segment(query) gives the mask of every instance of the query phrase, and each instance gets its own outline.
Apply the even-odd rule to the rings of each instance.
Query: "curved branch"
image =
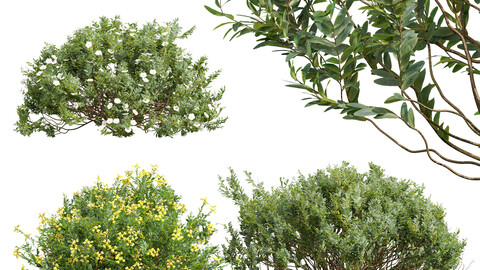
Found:
[[[406,151],[412,153],[421,153],[426,152],[430,160],[435,163],[447,169],[456,175],[462,178],[469,180],[480,180],[480,177],[470,177],[459,173],[448,166],[436,160],[431,156],[430,152],[437,154],[441,158],[446,161],[453,163],[460,164],[469,164],[478,166],[480,164],[476,162],[466,161],[457,161],[450,159],[446,158],[437,151],[428,147],[428,143],[423,135],[419,130],[408,125],[403,119],[399,118],[410,128],[414,129],[422,138],[427,148],[420,150],[412,150],[403,145],[382,129],[372,120],[368,118],[364,117],[364,119],[372,124],[377,130],[383,134],[392,141]]]
[[[477,90],[474,76],[473,75],[473,70],[472,61],[469,50],[468,51],[467,43],[464,36],[457,29],[452,26],[451,25],[449,20],[447,16],[446,17],[446,12],[441,4],[438,0],[435,0],[435,1],[444,15],[447,26],[461,38],[463,44],[465,55],[467,58],[468,65],[469,67],[469,74],[472,91],[474,98],[478,111],[480,111],[480,96]],[[462,31],[465,32],[464,25],[461,25]]]
[[[428,59],[429,67],[429,73],[431,78],[437,89],[437,90],[444,101],[459,113],[465,121],[467,125],[475,134],[480,136],[480,129],[479,129],[464,115],[462,111],[449,100],[446,98],[437,81],[433,73],[432,57],[431,50],[431,46],[429,42],[427,42]]]

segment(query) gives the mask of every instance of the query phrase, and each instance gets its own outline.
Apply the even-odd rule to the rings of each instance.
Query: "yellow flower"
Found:
[[[214,213],[216,213],[216,206],[211,205],[210,207],[210,211]]]
[[[130,178],[126,177],[128,178],[123,178],[122,181],[123,185],[129,185],[130,183]]]
[[[13,254],[16,258],[17,260],[19,255],[20,250],[17,248],[16,247],[13,253]]]
[[[35,260],[37,264],[41,264],[43,261],[43,257],[41,256],[35,256]]]
[[[191,252],[195,252],[199,250],[199,247],[197,243],[195,243],[191,245],[191,249],[190,250]]]
[[[158,165],[151,165],[151,167],[152,171],[156,172],[158,169]]]
[[[213,258],[217,263],[221,263],[221,258],[219,257],[214,256]]]
[[[175,230],[172,236],[173,241],[174,240],[179,240],[183,239],[182,232],[181,234],[181,230],[182,229],[179,228],[175,229]]]
[[[237,255],[236,258],[235,258],[238,263],[241,263],[242,261]]]
[[[139,164],[137,162],[134,167],[138,169],[140,168]]]
[[[201,198],[202,202],[203,200],[203,205],[207,205],[208,204],[207,199],[207,197]]]
[[[20,224],[16,225],[14,228],[14,232],[19,232],[19,228]]]

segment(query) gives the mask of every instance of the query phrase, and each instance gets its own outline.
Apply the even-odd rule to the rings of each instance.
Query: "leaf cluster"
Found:
[[[170,136],[179,133],[184,134],[205,129],[212,130],[220,127],[226,120],[218,115],[222,109],[218,103],[224,93],[223,89],[215,93],[208,89],[213,80],[219,75],[218,71],[209,75],[205,56],[196,61],[184,50],[176,45],[176,40],[185,38],[192,33],[193,28],[183,33],[176,20],[164,25],[153,22],[140,26],[134,23],[122,23],[118,17],[110,18],[101,17],[99,21],[77,31],[60,47],[48,43],[42,51],[39,58],[33,60],[24,71],[24,103],[17,108],[19,118],[15,130],[26,136],[41,130],[52,137],[60,133],[65,133],[91,123],[99,127],[101,133],[121,137],[131,136],[138,129],[148,132],[154,132],[157,137]]]
[[[470,152],[468,147],[480,145],[461,134],[452,133],[449,124],[440,121],[440,115],[447,113],[459,118],[475,136],[480,136],[480,129],[468,118],[463,105],[455,105],[443,91],[433,72],[434,58],[432,46],[441,51],[436,64],[443,64],[454,73],[461,71],[466,74],[470,83],[474,106],[480,111],[480,98],[474,78],[480,73],[477,66],[480,62],[480,44],[468,30],[470,13],[480,14],[480,7],[467,0],[448,0],[443,4],[438,0],[289,0],[285,1],[251,0],[246,1],[250,14],[233,15],[224,11],[225,1],[215,0],[215,8],[204,6],[213,15],[225,17],[228,21],[218,26],[229,26],[225,36],[231,35],[231,39],[250,33],[258,37],[256,48],[272,46],[285,57],[293,82],[287,86],[306,90],[309,94],[307,106],[318,105],[337,110],[347,119],[370,122],[383,134],[405,150],[414,153],[427,153],[432,161],[467,179],[476,180],[480,177],[469,177],[451,168],[446,164],[472,164],[480,167],[480,157]],[[376,120],[390,118],[399,120],[404,127],[417,133],[426,147],[414,151],[403,145],[377,125]],[[361,100],[360,74],[367,71],[375,76],[374,82],[392,93],[385,96],[385,104],[375,104],[368,100]],[[429,146],[430,137],[426,137],[416,124],[418,117],[424,120],[433,131],[433,136],[464,156],[466,160],[449,158]],[[446,107],[436,108],[435,96],[440,97]],[[358,15],[358,11],[364,12],[366,18]],[[389,105],[400,101],[401,106]]]
[[[227,245],[223,245],[225,260],[233,265],[233,269],[263,269],[262,265],[272,269],[453,269],[459,264],[461,254],[465,245],[464,241],[458,239],[458,232],[450,233],[444,219],[445,213],[442,207],[433,203],[423,195],[423,189],[412,182],[385,176],[378,166],[371,164],[369,172],[359,173],[351,166],[345,163],[340,166],[330,167],[325,171],[321,170],[309,176],[300,175],[296,180],[281,179],[281,186],[267,190],[260,184],[253,183],[249,174],[247,180],[253,187],[252,196],[247,195],[233,171],[229,177],[221,180],[220,189],[225,196],[233,200],[239,208],[239,230],[235,229],[230,223],[228,227],[230,238]]]
[[[71,199],[65,197],[63,205],[55,214],[49,217],[40,213],[39,237],[33,237],[16,228],[16,230],[25,236],[26,242],[17,248],[15,253],[37,269],[197,269],[221,269],[221,261],[217,256],[217,247],[209,244],[209,240],[215,229],[207,219],[213,211],[205,211],[206,201],[196,214],[191,213],[185,217],[186,210],[179,197],[162,176],[158,175],[155,166],[150,173],[136,166],[135,171],[127,171],[125,176],[119,176],[111,187],[99,181],[93,187],[86,187],[75,193]]]

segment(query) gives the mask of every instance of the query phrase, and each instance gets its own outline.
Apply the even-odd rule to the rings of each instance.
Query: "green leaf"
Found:
[[[343,119],[350,120],[365,121],[366,121],[365,117],[361,116],[347,115],[343,117]]]
[[[364,108],[366,109],[361,109],[355,112],[354,115],[355,116],[369,116],[378,114],[374,112],[373,112],[371,108]]]
[[[389,78],[381,78],[374,80],[375,83],[379,85],[386,86],[399,86],[399,80],[393,77]]]
[[[384,103],[389,104],[389,103],[393,103],[399,101],[405,101],[404,97],[400,94],[398,93],[394,93],[394,95],[386,99]]]
[[[422,69],[424,65],[424,61],[418,61],[420,62],[416,62],[413,64],[408,66],[406,71],[403,75],[402,77],[403,81],[401,87],[402,91],[410,87],[416,80],[419,75],[420,70]]]
[[[401,118],[408,122],[408,108],[406,102],[403,102],[401,106],[401,111],[400,111],[401,113],[400,114]]]
[[[355,49],[355,47],[353,46],[346,48],[343,52],[341,56],[340,60],[342,63],[345,62],[348,57],[352,55],[352,54]]]
[[[323,17],[321,21],[315,22],[316,27],[325,35],[331,37],[334,29],[334,27],[332,23],[327,17]]]
[[[391,113],[387,113],[385,114],[379,114],[373,118],[377,119],[396,119],[398,118],[395,114]]]
[[[224,16],[224,14],[223,13],[216,10],[208,6],[204,5],[205,9],[207,9],[207,11],[208,11],[212,14],[216,16]]]
[[[312,44],[318,44],[329,47],[335,47],[335,44],[332,42],[326,39],[321,37],[316,36],[309,39]]]
[[[414,112],[412,108],[411,107],[408,111],[408,115],[407,120],[408,124],[412,127],[415,127]]]
[[[350,21],[348,17],[346,17],[346,9],[344,8],[342,8],[338,14],[335,20],[334,27],[334,36],[338,36],[348,25]]]

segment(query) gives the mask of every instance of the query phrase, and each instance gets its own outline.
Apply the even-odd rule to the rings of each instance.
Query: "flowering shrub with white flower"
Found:
[[[24,71],[24,103],[17,108],[19,119],[16,124],[16,131],[28,136],[34,132],[42,131],[51,136],[77,129],[92,122],[100,128],[101,133],[121,137],[131,136],[138,129],[148,132],[154,132],[157,137],[172,136],[179,133],[183,135],[203,129],[212,130],[220,127],[227,120],[219,116],[222,109],[218,103],[222,97],[224,89],[214,92],[209,90],[210,83],[219,75],[219,71],[208,74],[205,56],[196,61],[175,43],[176,39],[186,38],[194,29],[182,33],[176,21],[161,25],[155,22],[146,24],[142,27],[134,23],[123,24],[118,17],[112,19],[103,17],[92,25],[76,31],[63,46],[48,45],[43,49],[39,58],[34,60]]]
[[[181,217],[186,211],[185,206],[179,202],[179,197],[162,176],[158,175],[156,166],[152,166],[152,171],[148,172],[136,166],[135,170],[126,172],[125,177],[118,176],[112,187],[98,181],[93,187],[86,187],[80,192],[75,192],[72,199],[65,198],[63,207],[58,208],[57,214],[48,217],[44,214],[40,214],[39,237],[34,237],[25,233],[16,226],[15,231],[25,235],[26,243],[15,249],[14,256],[22,258],[37,269],[198,269],[221,269],[222,261],[217,255],[218,247],[207,244],[215,229],[206,219],[216,209],[207,203],[205,197],[197,214],[190,214],[185,218]]]

